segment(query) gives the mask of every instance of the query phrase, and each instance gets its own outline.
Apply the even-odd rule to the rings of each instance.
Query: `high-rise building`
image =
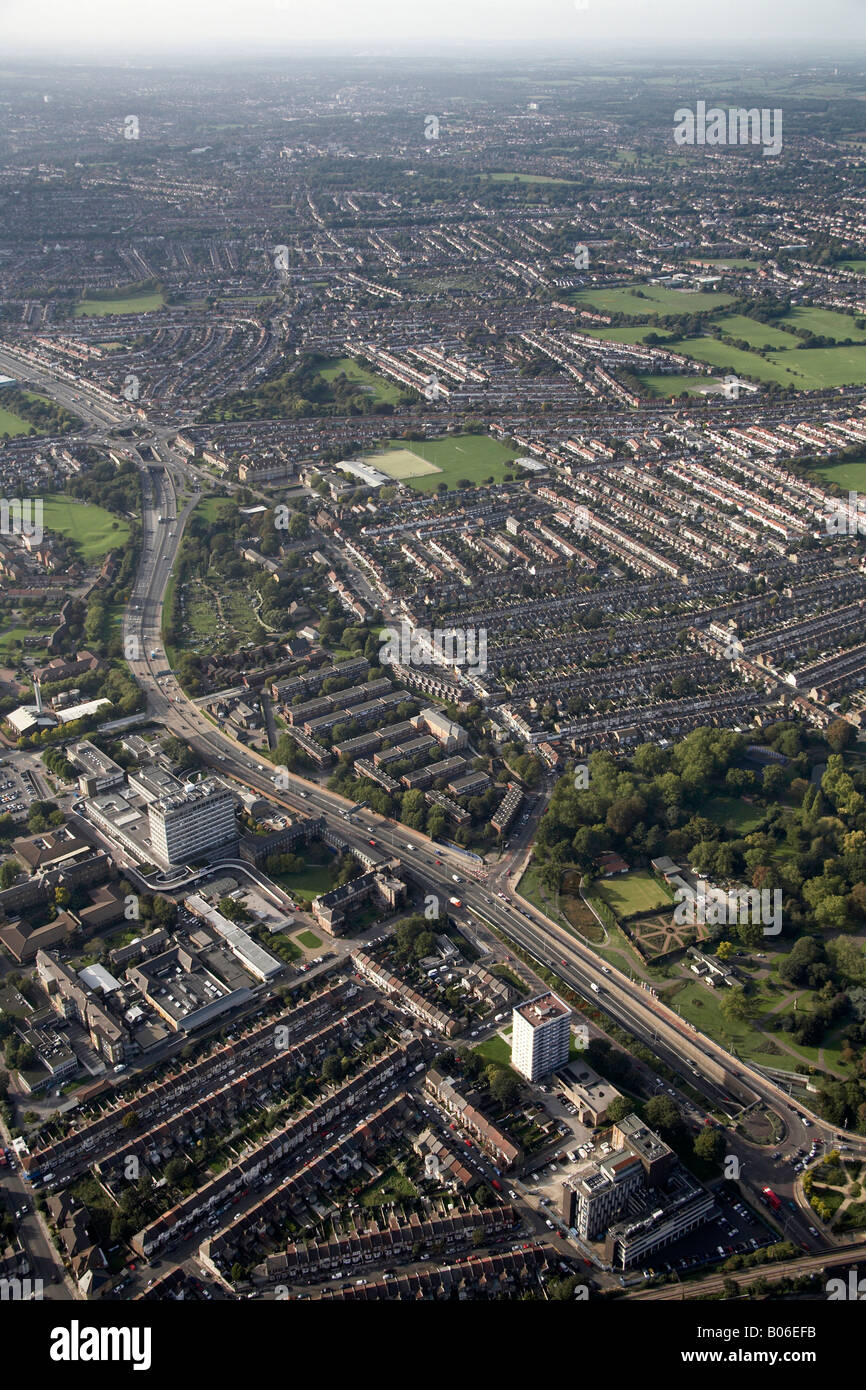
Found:
[[[512,1066],[531,1082],[568,1063],[572,1012],[565,1003],[552,992],[546,992],[514,1008],[511,1058]]]
[[[210,778],[188,787],[179,793],[156,800],[148,806],[150,837],[154,858],[164,867],[186,864],[221,846],[237,849],[238,834],[234,799],[230,791]]]

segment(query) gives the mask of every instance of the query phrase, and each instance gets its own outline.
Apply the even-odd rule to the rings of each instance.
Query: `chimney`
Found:
[[[37,715],[40,716],[43,714],[43,705],[41,691],[41,683],[39,679],[34,679],[34,689],[36,701],[36,707]]]

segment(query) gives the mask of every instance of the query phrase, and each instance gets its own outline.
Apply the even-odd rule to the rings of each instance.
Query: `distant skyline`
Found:
[[[319,51],[372,57],[394,51],[441,52],[463,46],[472,51],[520,45],[537,55],[546,48],[560,57],[669,52],[671,58],[690,51],[710,56],[800,57],[812,61],[854,59],[866,54],[866,0],[731,0],[701,4],[696,0],[532,0],[531,5],[513,0],[369,0],[364,4],[349,0],[201,0],[73,0],[0,0],[4,58],[142,62],[161,57],[244,58]]]

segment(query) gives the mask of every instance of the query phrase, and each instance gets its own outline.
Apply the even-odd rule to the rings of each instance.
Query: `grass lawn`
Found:
[[[538,880],[538,872],[535,864],[532,860],[519,881],[517,892],[523,897],[550,916],[554,916],[552,898],[546,889],[542,890]]]
[[[708,818],[723,826],[729,826],[736,832],[749,833],[766,817],[767,809],[752,805],[737,798],[724,796],[715,796],[708,799],[701,810]]]
[[[510,1067],[511,1059],[511,1046],[507,1039],[500,1034],[497,1034],[472,1050],[487,1061]]]
[[[855,460],[848,462],[814,470],[825,480],[847,490],[860,491],[866,493],[866,460]]]
[[[360,1204],[365,1207],[373,1207],[400,1200],[402,1198],[411,1198],[417,1196],[417,1190],[412,1182],[392,1167],[386,1170],[377,1181],[360,1195]]]
[[[768,361],[754,353],[730,347],[708,336],[675,341],[667,344],[672,350],[712,366],[722,371],[731,371],[745,377],[787,385],[792,384],[804,387],[804,383],[789,370],[775,361]],[[791,356],[790,352],[774,355],[786,359]]]
[[[594,329],[581,327],[580,331],[592,337],[625,344],[643,343],[648,335],[655,334],[665,341],[669,340],[673,335],[653,325],[648,324]]]
[[[77,543],[84,563],[94,564],[102,560],[109,550],[124,547],[129,538],[130,530],[128,523],[97,505],[82,503],[64,495],[50,494],[43,499],[43,525],[45,530],[58,532]]]
[[[848,270],[861,275],[866,275],[866,260],[860,259],[843,261],[839,263],[839,268]]]
[[[850,1204],[842,1214],[834,1228],[840,1231],[851,1229],[860,1229],[866,1225],[866,1203],[861,1201]]]
[[[124,297],[120,291],[116,299],[98,300],[85,298],[77,304],[74,313],[74,317],[93,316],[101,317],[113,315],[143,313],[161,309],[165,303],[165,296],[159,293],[144,293]]]
[[[647,912],[666,908],[672,905],[673,898],[666,886],[660,883],[651,875],[643,871],[635,871],[622,876],[597,880],[593,887],[618,917],[629,916],[637,912]]]
[[[728,1020],[721,1011],[721,1002],[724,994],[713,991],[701,984],[689,981],[677,984],[667,995],[668,1001],[676,1006],[684,1019],[695,1024],[700,1031],[712,1037],[741,1058],[761,1065],[795,1071],[798,1059],[818,1068],[829,1067],[842,1074],[849,1071],[840,1061],[840,1041],[832,1031],[822,1049],[799,1045],[788,1032],[769,1036],[758,1031],[762,1021],[762,1014],[779,998],[762,987],[758,999],[761,1011],[754,1020]],[[793,1006],[792,995],[781,1012],[790,1012]],[[804,1002],[801,998],[797,1008],[802,1010]],[[819,1050],[823,1050],[823,1063],[819,1055]]]
[[[331,382],[341,374],[351,381],[364,385],[376,403],[396,404],[401,397],[402,389],[397,385],[388,381],[365,367],[360,366],[351,358],[330,359],[327,365],[321,368],[318,374],[326,381]]]
[[[720,308],[733,302],[732,296],[718,292],[696,292],[672,289],[666,286],[639,284],[633,287],[626,286],[617,288],[579,291],[571,296],[573,302],[586,304],[603,313],[622,313],[636,316],[650,314],[683,315]]]
[[[458,481],[464,479],[476,486],[491,477],[497,482],[501,481],[515,458],[519,456],[517,451],[485,435],[466,434],[428,441],[396,441],[395,446],[402,453],[408,452],[431,465],[437,470],[420,477],[408,479],[412,487],[423,492],[434,492],[443,481],[450,490],[456,488]],[[383,451],[364,460],[387,471],[387,451]]]
[[[710,376],[689,376],[678,374],[648,374],[638,373],[638,378],[642,384],[652,395],[665,398],[678,396],[684,393],[697,395],[707,391],[714,383],[714,378]]]
[[[571,185],[577,181],[554,177],[525,173],[503,172],[493,172],[480,175],[485,180],[500,183],[516,182],[530,184],[558,184]]]
[[[859,344],[845,347],[788,350],[783,353],[771,353],[770,358],[775,365],[788,369],[794,385],[806,390],[846,385],[857,385],[866,383],[866,340],[861,340]]]
[[[793,328],[806,329],[819,336],[829,337],[838,341],[850,338],[855,342],[866,343],[866,330],[857,328],[854,317],[841,312],[814,307],[798,306],[791,309],[789,313],[776,322]]]
[[[27,434],[31,431],[36,435],[46,432],[43,426],[35,425],[12,411],[0,408],[0,437],[5,435],[11,438]],[[22,393],[27,400],[48,405],[52,404],[47,397],[31,391],[23,391]]]
[[[428,462],[406,448],[390,447],[366,458],[365,462],[397,481],[405,481],[429,475],[434,475],[441,480],[441,471],[433,464]]]
[[[584,942],[589,942],[601,959],[621,970],[634,979],[636,969],[644,974],[652,974],[652,970],[642,960],[632,944],[618,925],[601,928],[595,918],[579,897],[567,893],[560,893],[560,913],[556,912],[548,895],[539,885],[536,866],[531,862],[518,884],[518,893],[537,907],[552,919],[561,921]],[[586,913],[593,919],[591,923],[587,920]]]
[[[591,944],[600,945],[606,941],[605,929],[600,925],[593,912],[579,895],[580,874],[574,871],[563,874],[559,901],[561,910],[572,928]]]
[[[294,897],[310,901],[321,893],[327,892],[332,886],[330,864],[308,864],[299,873],[272,875],[275,881]]]
[[[296,934],[295,940],[308,949],[318,949],[322,944],[322,940],[316,934],[309,930],[305,930]]]
[[[764,1065],[794,1070],[795,1060],[788,1054],[767,1048],[767,1040],[747,1021],[737,1020],[732,1022],[726,1019],[721,1010],[721,997],[704,985],[687,981],[669,993],[668,1002],[673,1003],[684,1019],[693,1024],[703,1033],[713,1038],[740,1057]]]
[[[237,505],[233,499],[227,498],[209,497],[201,500],[196,506],[195,515],[203,515],[207,521],[212,523],[227,512],[235,510]]]
[[[49,630],[43,629],[38,630],[21,627],[14,627],[0,633],[0,653],[4,659],[8,657],[14,643],[21,641],[28,637],[41,637],[46,645],[39,647],[27,647],[27,656],[34,656],[42,659],[47,655],[47,642]]]
[[[715,320],[721,330],[726,336],[746,341],[753,348],[783,348],[797,346],[798,340],[790,332],[786,333],[773,326],[763,324],[744,315],[733,314],[728,316],[720,316]]]
[[[36,428],[28,421],[10,411],[0,408],[0,436],[6,435],[10,437],[14,437],[26,434],[32,429]]]

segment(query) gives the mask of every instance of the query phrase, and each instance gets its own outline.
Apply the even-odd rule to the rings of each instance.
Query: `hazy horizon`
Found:
[[[123,6],[115,0],[81,0],[72,8],[62,0],[0,0],[5,61],[144,64],[163,59],[181,61],[297,57],[374,58],[396,53],[434,58],[460,49],[469,57],[494,52],[508,56],[558,57],[563,60],[660,55],[672,62],[698,52],[704,58],[801,58],[808,63],[857,61],[866,54],[866,6],[862,0],[784,0],[726,0],[725,5],[696,7],[694,0],[537,0],[531,7],[508,0],[436,0],[435,6],[406,6],[397,0],[372,0],[363,8],[344,0],[319,0],[313,8],[298,0],[250,0],[241,8],[232,0],[150,0],[146,6]]]

